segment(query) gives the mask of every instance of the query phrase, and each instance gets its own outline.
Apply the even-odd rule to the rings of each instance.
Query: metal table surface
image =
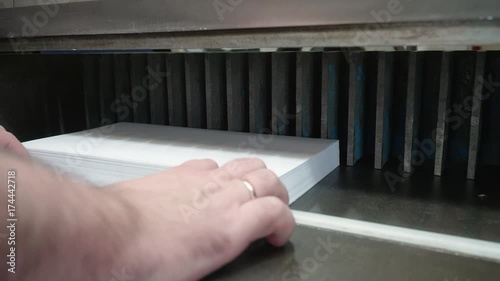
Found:
[[[398,161],[390,162],[384,170],[372,170],[372,159],[365,159],[354,167],[341,166],[329,175],[292,205],[292,209],[341,217],[422,230],[496,242],[500,242],[500,191],[499,186],[500,178],[498,168],[479,168],[477,181],[465,181],[465,167],[450,167],[443,177],[433,177],[433,165],[424,166],[418,169],[410,176],[399,182],[392,188],[388,185],[384,175],[388,172],[397,173]]]
[[[398,162],[390,162],[383,171],[372,170],[373,159],[365,159],[354,167],[339,167],[292,205],[292,209],[372,222],[484,240],[500,242],[500,192],[494,183],[498,182],[499,172],[488,168],[479,169],[477,181],[465,181],[465,167],[448,167],[443,177],[433,177],[433,165],[422,167],[404,181],[391,188],[385,181],[384,172],[397,172]],[[317,229],[305,226],[298,226],[289,243],[283,248],[275,248],[262,241],[255,242],[236,260],[210,276],[205,280],[316,280],[323,281],[344,280],[348,281],[387,280],[428,280],[451,281],[498,280],[500,273],[500,265],[494,262],[439,252],[423,248],[328,230]],[[331,245],[330,252],[326,252],[325,245]]]
[[[391,281],[409,280],[444,281],[478,281],[497,280],[500,275],[500,265],[492,262],[435,252],[420,248],[405,246],[399,244],[358,237],[341,233],[299,226],[292,237],[290,243],[282,248],[274,248],[263,241],[259,241],[251,245],[247,251],[236,260],[204,280],[304,280],[331,281],[335,280],[356,281],[382,280]]]

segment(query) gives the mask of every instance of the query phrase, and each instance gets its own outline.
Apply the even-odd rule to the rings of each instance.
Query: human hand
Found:
[[[0,149],[4,149],[8,151],[11,151],[18,154],[19,155],[25,156],[29,156],[29,154],[27,150],[26,149],[13,134],[7,131],[4,127],[0,125]]]
[[[287,242],[295,227],[295,223],[288,205],[289,200],[287,190],[277,176],[267,168],[260,159],[239,159],[220,167],[212,160],[195,160],[161,173],[143,178],[124,182],[109,187],[108,191],[114,193],[125,202],[137,217],[137,231],[130,243],[130,247],[125,253],[122,261],[138,280],[198,280],[239,256],[251,242],[264,237],[272,245],[281,246]],[[250,190],[245,186],[244,181],[253,186],[257,198],[253,200]]]

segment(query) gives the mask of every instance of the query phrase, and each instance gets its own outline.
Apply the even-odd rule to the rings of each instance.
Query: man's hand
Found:
[[[294,219],[288,206],[288,193],[278,177],[266,167],[260,159],[241,159],[229,163],[219,168],[213,160],[194,160],[159,174],[114,185],[108,189],[125,201],[138,214],[140,232],[131,243],[131,248],[125,253],[124,262],[128,268],[133,268],[131,276],[138,276],[139,280],[196,280],[206,275],[234,259],[252,242],[260,238],[266,238],[271,245],[280,246],[287,242],[295,227]],[[252,200],[252,194],[242,181],[250,183],[254,187],[257,198]]]
[[[7,274],[3,254],[0,280],[137,280],[197,280],[212,272],[238,256],[253,241],[264,237],[271,245],[280,246],[287,242],[294,229],[295,223],[288,205],[288,193],[278,177],[258,159],[244,159],[233,161],[221,167],[211,160],[195,160],[155,175],[124,182],[102,189],[82,185],[56,176],[48,170],[19,155],[28,156],[28,152],[14,136],[0,126],[0,174],[4,175],[13,168],[18,173],[17,184],[18,233],[20,244],[16,245],[18,260],[16,274]],[[6,210],[7,194],[6,181],[0,181],[0,208]],[[252,194],[246,186],[245,181],[253,187],[257,198],[252,199]],[[7,244],[2,242],[0,246],[0,252],[6,252]],[[0,220],[5,221],[6,213],[0,211]],[[1,150],[12,151],[16,153],[5,153]]]
[[[24,147],[14,135],[9,132],[6,131],[4,127],[0,125],[0,150],[3,149],[16,153],[19,155],[24,156],[28,156],[29,154],[25,147]]]

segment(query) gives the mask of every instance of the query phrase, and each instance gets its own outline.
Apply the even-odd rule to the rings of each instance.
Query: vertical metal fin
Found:
[[[203,54],[196,53],[185,54],[185,68],[186,90],[187,121],[187,126],[193,128],[207,128],[207,108],[205,88],[205,59]]]
[[[133,107],[131,94],[130,73],[129,61],[130,61],[129,55],[123,54],[114,55],[114,77],[115,95],[116,101],[115,108],[117,115],[117,122],[133,122]]]
[[[390,119],[393,96],[393,53],[380,52],[378,55],[378,71],[376,111],[375,140],[375,158],[374,169],[381,169],[388,160],[390,155],[390,148],[391,126]]]
[[[99,90],[101,117],[101,124],[112,124],[117,122],[116,110],[112,110],[112,104],[115,100],[114,84],[113,63],[113,58],[108,55],[101,55],[99,58]]]
[[[148,54],[147,60],[148,60],[147,72],[148,82],[148,88],[150,96],[150,103],[151,123],[154,124],[164,125],[168,124],[168,114],[166,76],[166,71],[165,56],[162,54]]]
[[[147,64],[147,60],[146,55],[142,54],[135,54],[130,56],[130,70],[131,92],[133,104],[134,122],[139,123],[150,123],[150,103],[148,87],[147,82],[147,74],[146,70]]]
[[[270,131],[271,109],[270,107],[271,103],[270,82],[270,55],[267,53],[249,53],[249,109],[250,133],[262,133]]]
[[[98,76],[99,72],[98,65],[98,56],[94,55],[82,55],[83,65],[83,85],[84,93],[85,109],[86,117],[87,129],[95,128],[100,126],[100,102],[99,95]]]
[[[280,135],[292,135],[292,129],[290,117],[295,111],[294,103],[291,103],[293,96],[292,92],[293,86],[291,86],[292,77],[291,70],[293,70],[295,65],[291,62],[292,54],[285,52],[272,53],[272,130],[273,134]]]
[[[468,156],[467,175],[467,179],[475,179],[476,172],[477,168],[481,129],[481,117],[482,103],[483,91],[484,91],[482,79],[484,79],[485,68],[486,54],[485,52],[478,52],[476,55],[475,76],[474,83],[474,95],[473,104],[471,112],[471,123],[470,130],[469,151]]]
[[[169,119],[169,124],[173,126],[178,126],[185,127],[187,124],[186,102],[185,79],[185,71],[184,54],[166,54],[167,81],[168,113]]]
[[[358,160],[360,160],[363,155],[364,104],[365,85],[366,79],[365,74],[364,53],[354,52],[349,54],[349,95],[348,108],[347,153],[347,160],[346,162],[347,166],[354,166]]]
[[[339,96],[339,88],[340,62],[342,54],[338,52],[326,52],[322,54],[322,72],[321,117],[321,138],[335,139],[339,138],[338,118]]]
[[[313,115],[314,105],[314,60],[313,53],[307,52],[297,53],[297,66],[296,64],[297,71],[296,102],[297,123],[295,125],[295,135],[299,137],[312,137],[314,133]]]
[[[228,131],[248,132],[249,128],[249,112],[248,79],[248,75],[247,71],[248,67],[248,59],[246,54],[240,53],[231,53],[226,55],[226,66],[227,88],[228,121]]]
[[[409,57],[408,85],[406,105],[405,135],[404,158],[404,171],[408,173],[412,171],[412,165],[416,143],[418,136],[419,123],[422,98],[421,94],[422,86],[422,59],[419,53],[415,52],[410,52]]]
[[[437,119],[436,140],[436,151],[434,167],[434,175],[439,176],[443,174],[446,158],[446,148],[447,143],[446,140],[448,132],[447,131],[448,128],[446,120],[446,113],[449,107],[449,103],[451,92],[451,72],[452,54],[449,52],[443,52],[441,59],[440,90],[439,89],[438,111]]]
[[[207,129],[227,130],[227,102],[226,85],[225,58],[224,54],[209,53],[205,55],[206,91],[207,115]]]

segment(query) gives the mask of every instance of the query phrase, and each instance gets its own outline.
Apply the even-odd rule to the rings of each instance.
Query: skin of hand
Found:
[[[123,182],[101,189],[58,178],[44,167],[24,158],[0,150],[0,177],[4,177],[9,170],[16,169],[17,193],[16,209],[19,220],[17,228],[19,244],[17,248],[18,261],[16,274],[7,274],[6,263],[1,264],[0,280],[99,280],[108,281],[120,275],[123,280],[198,280],[234,259],[253,241],[264,237],[271,245],[281,246],[287,242],[296,225],[288,205],[288,193],[278,177],[259,159],[239,159],[219,167],[213,160],[194,160],[160,173],[138,179]],[[7,210],[7,183],[2,180],[0,184],[0,209]],[[253,198],[244,181],[252,185],[258,198]],[[7,148],[17,147],[16,152],[20,151],[18,145],[9,140]],[[0,249],[3,254],[8,251],[6,243],[0,243]],[[2,211],[0,217],[1,221],[6,221],[7,213]]]
[[[4,149],[18,154],[26,157],[29,156],[28,152],[26,149],[13,134],[7,131],[4,127],[0,125],[0,149]]]

